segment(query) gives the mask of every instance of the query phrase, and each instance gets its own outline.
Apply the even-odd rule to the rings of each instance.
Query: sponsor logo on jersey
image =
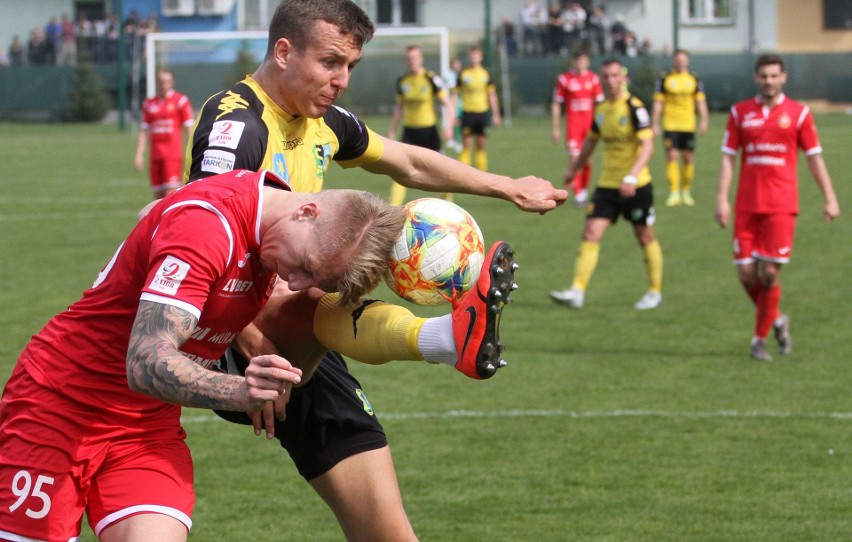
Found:
[[[298,147],[303,145],[304,143],[302,138],[295,138],[297,139],[283,141],[283,147],[285,151],[293,150]]]
[[[222,289],[223,292],[227,292],[231,293],[248,291],[253,285],[253,281],[243,280],[232,278],[230,278]]]
[[[213,123],[211,131],[208,138],[208,147],[224,147],[234,149],[238,147],[245,126],[245,122],[225,120],[227,121],[217,121]]]
[[[207,149],[204,153],[201,163],[201,171],[210,172],[218,174],[234,170],[236,156],[230,152],[213,149]]]
[[[149,289],[170,295],[176,295],[182,281],[187,275],[191,268],[190,264],[179,259],[169,255],[164,260],[150,283]]]
[[[325,144],[321,144],[315,145],[314,154],[316,166],[316,176],[320,181],[324,181],[324,174],[327,169],[332,154],[331,145],[327,143]]]
[[[247,109],[249,104],[243,97],[237,94],[232,91],[228,90],[225,95],[220,101],[217,109],[222,112],[215,118],[217,120],[224,115],[240,109]]]

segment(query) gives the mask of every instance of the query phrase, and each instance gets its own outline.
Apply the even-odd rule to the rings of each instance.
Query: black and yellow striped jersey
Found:
[[[355,115],[334,105],[320,118],[293,117],[280,108],[250,76],[242,81],[208,99],[198,115],[186,153],[184,182],[236,169],[271,170],[289,183],[295,192],[316,192],[322,189],[325,173],[332,158],[344,167],[354,167],[380,160],[384,149],[381,139]]]
[[[642,102],[636,97],[626,94],[623,98],[616,101],[606,100],[596,104],[592,129],[588,137],[603,143],[603,168],[597,184],[600,188],[619,188],[625,176],[627,176],[641,151],[641,140],[653,138],[649,113]],[[647,165],[639,172],[637,186],[643,186],[651,183],[651,175]]]

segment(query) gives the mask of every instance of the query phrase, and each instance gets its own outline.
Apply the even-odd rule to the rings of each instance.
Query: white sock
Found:
[[[458,356],[455,344],[452,326],[452,314],[427,319],[421,328],[418,338],[418,348],[426,361],[433,363],[444,363],[452,366],[456,364]]]

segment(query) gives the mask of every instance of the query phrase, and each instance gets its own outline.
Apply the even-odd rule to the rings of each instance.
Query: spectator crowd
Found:
[[[498,37],[505,46],[509,57],[518,55],[529,56],[553,55],[570,56],[578,52],[584,52],[590,55],[605,55],[636,56],[650,53],[651,42],[647,37],[640,41],[632,30],[628,27],[622,14],[616,14],[611,21],[603,3],[564,1],[552,0],[548,3],[532,0],[525,0],[517,21],[520,27],[520,33],[516,33],[516,24],[512,17],[503,16],[498,31]]]
[[[26,43],[19,35],[14,35],[7,50],[0,49],[0,66],[47,65],[74,66],[80,60],[87,60],[96,63],[106,63],[115,62],[118,58],[120,29],[123,24],[126,41],[126,54],[128,60],[143,58],[146,34],[157,31],[157,16],[153,13],[146,19],[141,18],[134,10],[125,21],[121,22],[117,15],[113,14],[101,19],[91,20],[82,11],[76,20],[72,20],[66,13],[60,17],[52,17],[44,26],[31,29]]]

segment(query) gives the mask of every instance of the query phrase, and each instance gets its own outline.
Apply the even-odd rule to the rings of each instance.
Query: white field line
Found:
[[[654,410],[573,411],[557,409],[555,410],[511,410],[491,412],[482,411],[456,410],[436,412],[379,413],[379,419],[383,421],[394,420],[441,419],[464,418],[506,418],[529,417],[584,418],[676,418],[689,419],[712,418],[769,419],[775,418],[800,419],[823,419],[852,420],[852,412],[814,412],[810,413],[775,411],[725,411],[685,412]],[[220,420],[219,416],[205,414],[186,416],[181,420],[183,424],[205,423],[215,420]]]

